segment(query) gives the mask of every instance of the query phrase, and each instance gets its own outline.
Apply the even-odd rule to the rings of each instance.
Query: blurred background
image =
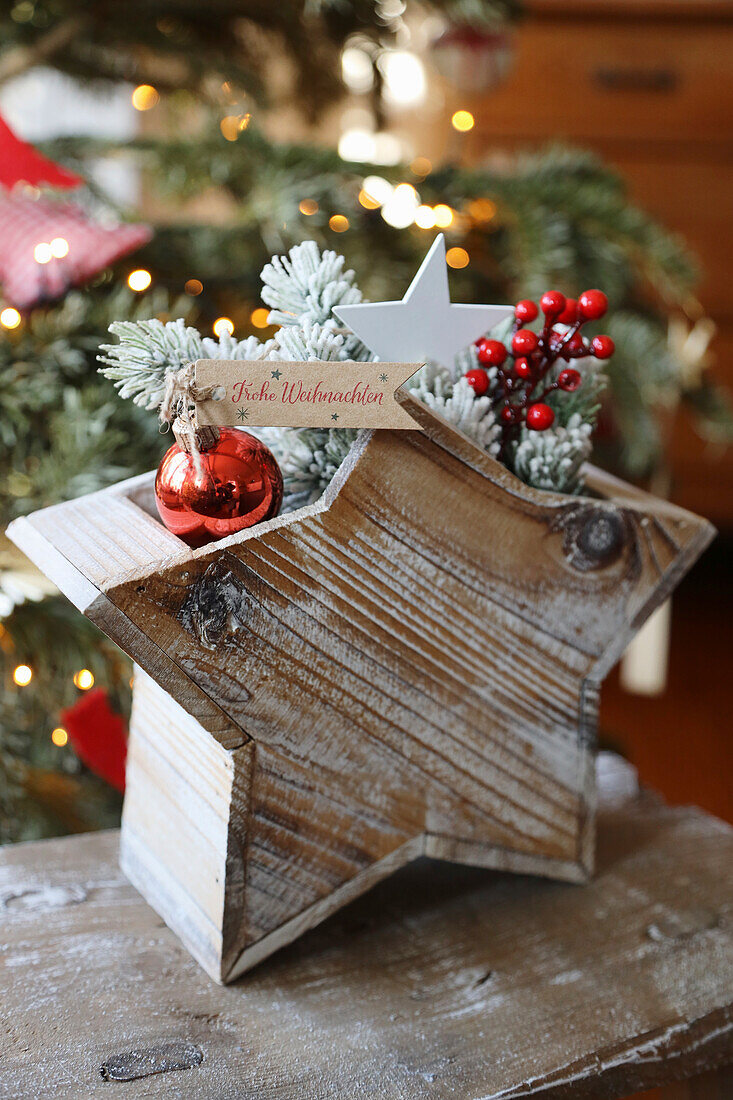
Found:
[[[733,13],[725,0],[450,0],[439,2],[336,0],[210,0],[208,4],[15,0],[0,13],[0,522],[154,467],[168,446],[153,415],[121,401],[97,372],[96,353],[112,320],[183,317],[206,333],[267,334],[267,312],[259,299],[259,272],[271,255],[307,238],[344,253],[367,297],[400,297],[437,231],[446,232],[454,300],[505,303],[556,288],[568,294],[599,286],[611,299],[609,330],[618,348],[595,443],[596,462],[712,519],[721,534],[666,607],[655,617],[603,688],[601,742],[624,753],[670,802],[694,802],[733,821],[730,742],[731,546],[733,531],[733,432],[728,388],[733,384],[733,290],[728,265],[732,215]],[[4,661],[0,717],[0,843],[113,825],[120,811],[131,665],[3,539],[0,543],[0,640]]]

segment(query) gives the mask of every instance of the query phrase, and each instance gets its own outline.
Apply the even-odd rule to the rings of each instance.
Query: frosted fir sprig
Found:
[[[317,324],[333,330],[341,329],[341,324],[332,311],[336,306],[360,303],[363,295],[356,285],[354,270],[345,270],[345,258],[329,249],[322,252],[313,240],[292,247],[287,256],[275,256],[262,270],[262,300],[271,307],[268,323],[285,327]],[[368,361],[374,358],[355,335],[349,333],[347,339],[342,341],[340,358],[345,360]]]
[[[186,326],[183,319],[164,323],[156,319],[133,322],[129,321],[113,322],[108,330],[119,339],[119,343],[101,345],[99,361],[107,365],[100,369],[102,374],[113,381],[122,398],[131,398],[137,404],[149,409],[159,408],[163,398],[168,374],[181,369],[199,358],[210,357],[204,354],[204,343],[198,330]]]
[[[590,457],[592,447],[591,436],[594,423],[582,420],[580,413],[574,413],[568,420],[565,426],[557,424],[541,433],[531,431],[523,426],[519,438],[512,446],[509,465],[521,480],[534,488],[568,494],[576,494],[582,491],[583,485],[581,468]]]

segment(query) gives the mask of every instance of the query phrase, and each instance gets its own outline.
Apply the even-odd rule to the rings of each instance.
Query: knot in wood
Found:
[[[627,525],[623,516],[618,510],[608,505],[583,505],[565,516],[562,524],[565,534],[563,548],[566,556],[574,568],[582,572],[604,568],[616,561],[621,555],[628,540]]]
[[[187,590],[186,596],[178,612],[178,618],[184,628],[194,636],[203,647],[212,650],[221,644],[232,631],[243,626],[242,617],[246,606],[243,596],[242,585],[231,569],[219,561],[215,561],[205,571]]]
[[[153,1075],[172,1071],[189,1069],[202,1064],[204,1056],[202,1050],[194,1044],[183,1040],[175,1040],[147,1048],[119,1053],[107,1059],[100,1068],[100,1074],[105,1080],[130,1081]]]

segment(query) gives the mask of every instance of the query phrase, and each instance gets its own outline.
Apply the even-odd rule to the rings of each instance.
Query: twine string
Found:
[[[189,363],[177,371],[171,371],[166,376],[164,394],[160,405],[159,416],[161,423],[172,427],[173,432],[180,447],[191,455],[197,476],[202,476],[201,448],[210,447],[218,438],[219,434],[216,428],[199,427],[197,421],[196,404],[211,399],[216,388],[215,386],[197,386],[195,380],[195,363]]]

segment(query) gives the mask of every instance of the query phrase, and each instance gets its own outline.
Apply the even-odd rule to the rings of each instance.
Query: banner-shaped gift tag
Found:
[[[195,363],[195,389],[207,396],[196,401],[197,425],[278,427],[379,428],[418,429],[418,425],[396,400],[395,391],[424,364],[418,362],[289,361],[199,360]]]

